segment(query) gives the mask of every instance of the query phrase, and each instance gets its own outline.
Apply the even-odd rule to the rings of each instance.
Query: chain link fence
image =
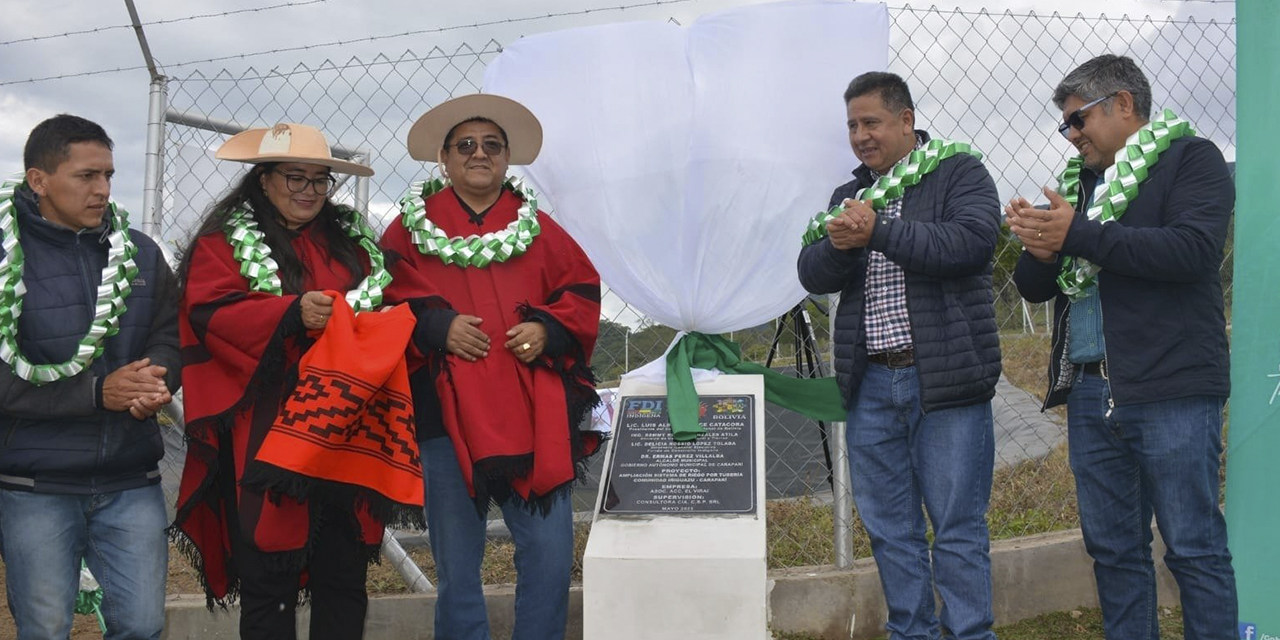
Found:
[[[1156,108],[1171,107],[1233,159],[1235,154],[1235,23],[943,10],[891,7],[891,70],[905,77],[915,93],[919,123],[937,135],[974,142],[996,180],[1003,201],[1020,194],[1036,201],[1041,185],[1051,184],[1071,151],[1055,130],[1062,117],[1048,101],[1057,82],[1079,62],[1102,52],[1133,56],[1152,81]],[[408,184],[428,169],[408,157],[403,138],[412,120],[436,103],[480,89],[485,67],[502,49],[492,40],[481,45],[317,65],[192,75],[168,80],[169,122],[205,122],[200,126],[170,124],[165,131],[160,237],[175,255],[187,243],[203,212],[231,183],[241,168],[212,160],[212,153],[235,129],[291,121],[319,126],[334,142],[372,164],[378,173],[364,186],[344,182],[336,197],[342,202],[366,204],[375,227],[384,228],[396,211],[394,204]],[[997,250],[994,287],[1007,367],[996,396],[997,468],[990,518],[994,537],[1011,537],[1076,526],[1074,489],[1064,450],[1065,429],[1060,414],[1039,412],[1049,345],[1045,306],[1023,304],[1009,278],[1020,249],[1006,232]],[[767,438],[770,566],[822,565],[834,562],[830,442],[825,426],[770,405]],[[642,316],[616,296],[606,291],[594,368],[604,387],[615,386],[619,375],[661,355],[676,332]],[[827,301],[810,300],[797,312],[733,335],[746,358],[792,372],[826,365],[807,359],[802,319],[810,320],[812,343],[823,361],[829,352]],[[591,510],[600,464],[598,455],[591,479],[574,496],[578,511]],[[856,516],[852,525],[855,557],[870,555]],[[178,477],[182,460],[177,450],[165,460],[166,476]],[[1222,272],[1229,303],[1231,266],[1229,250]],[[407,560],[430,565],[420,552],[412,550]],[[509,550],[495,549],[492,555],[509,557]],[[497,570],[493,581],[510,576]]]

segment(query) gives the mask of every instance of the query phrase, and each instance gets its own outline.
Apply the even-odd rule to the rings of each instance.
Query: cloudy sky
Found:
[[[498,48],[525,36],[577,27],[641,20],[693,24],[701,15],[762,0],[203,0],[135,0],[153,54],[169,84],[170,107],[259,126],[285,120],[320,124],[337,143],[374,149],[370,214],[385,218],[393,213],[395,199],[425,168],[407,158],[401,140],[412,119],[427,105],[470,89],[447,85],[462,77],[477,84]],[[928,0],[905,12],[903,0],[891,0],[891,69],[910,79],[921,125],[949,137],[968,140],[984,151],[1003,198],[1033,194],[1053,176],[1068,150],[1052,130],[1061,117],[1046,101],[1062,72],[1104,50],[1134,56],[1153,79],[1156,106],[1174,106],[1234,159],[1234,3],[1230,0]],[[114,197],[130,211],[141,212],[149,79],[123,0],[4,0],[5,19],[0,21],[0,156],[5,174],[22,170],[21,148],[31,127],[53,114],[69,112],[100,122],[116,140]],[[239,170],[209,157],[225,136],[171,125],[166,142],[162,240],[171,247],[182,246],[195,219]],[[470,57],[471,69],[439,74],[441,64],[468,64],[467,59],[373,66],[370,72],[287,73],[298,68],[374,61],[379,55],[395,59],[451,54],[467,47],[489,53]],[[605,314],[629,325],[638,320],[625,304],[607,296]],[[269,78],[236,82],[207,80],[220,74]],[[849,153],[849,170],[858,163]]]
[[[356,57],[366,60],[380,53],[396,56],[410,49],[420,54],[436,47],[451,52],[462,44],[507,43],[524,35],[579,26],[634,20],[674,20],[686,25],[706,12],[755,2],[747,0],[438,0],[432,2],[391,0],[135,0],[143,23],[182,20],[145,26],[150,47],[164,74],[182,78],[198,72],[211,75],[225,68],[237,73],[250,68],[261,71]],[[5,18],[0,24],[0,157],[13,171],[21,170],[21,148],[31,127],[52,114],[68,111],[101,122],[116,140],[117,198],[129,208],[139,208],[147,120],[148,72],[144,69],[32,82],[17,81],[139,66],[144,61],[133,30],[124,27],[130,20],[123,0],[5,0]],[[936,0],[932,3],[945,10],[1025,11],[1142,16],[1230,21],[1235,7],[1230,2],[1149,0]],[[349,43],[193,64],[187,62],[337,42]],[[238,11],[221,17],[181,20],[187,17]],[[97,29],[97,32],[57,37],[63,33]],[[291,2],[293,6],[244,12]],[[392,35],[411,31],[422,32],[397,38]]]

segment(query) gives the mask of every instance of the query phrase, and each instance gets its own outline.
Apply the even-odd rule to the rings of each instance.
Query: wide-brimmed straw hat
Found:
[[[419,118],[412,127],[408,136],[408,150],[412,158],[421,161],[437,162],[449,131],[462,122],[475,118],[483,118],[493,121],[506,133],[510,150],[510,165],[528,165],[536,159],[542,145],[542,126],[530,110],[515,100],[494,94],[471,94],[449,100],[434,107]]]
[[[314,127],[293,123],[282,123],[269,128],[259,128],[247,130],[235,135],[222,144],[216,153],[217,159],[256,164],[268,162],[293,162],[322,165],[330,168],[335,172],[371,177],[375,172],[366,165],[334,158],[324,134]]]

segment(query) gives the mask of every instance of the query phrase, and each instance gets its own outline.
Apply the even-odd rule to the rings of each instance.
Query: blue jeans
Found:
[[[105,640],[159,639],[163,625],[168,553],[164,496],[159,484],[115,493],[92,495],[44,494],[0,489],[6,582],[19,640],[65,640],[71,631],[82,557],[104,590],[102,609],[107,628]]]
[[[1109,390],[1107,381],[1096,375],[1079,375],[1068,397],[1068,428],[1070,463],[1075,476],[1084,541],[1093,563],[1108,640],[1156,640],[1158,636],[1155,574],[1151,551],[1153,514],[1167,548],[1165,562],[1180,587],[1186,640],[1214,640],[1237,637],[1237,596],[1225,521],[1218,504],[1223,398],[1204,396],[1115,407],[1107,418]]]
[[[988,528],[985,519],[991,491],[994,456],[992,412],[990,402],[922,413],[916,367],[893,369],[874,363],[869,364],[849,411],[847,433],[854,502],[868,531],[888,609],[889,640],[938,640],[942,635],[938,620],[958,640],[994,640]],[[931,559],[924,512],[928,515],[935,534]],[[943,602],[941,614],[935,614],[935,586]]]
[[[440,640],[490,640],[488,620],[480,574],[486,539],[486,519],[479,514],[463,480],[451,441],[447,436],[421,441],[429,539],[437,571],[437,594],[434,637]],[[557,498],[545,516],[533,512],[515,497],[501,505],[503,516],[515,543],[515,563],[517,578],[513,640],[562,640],[565,636],[573,555],[573,513],[568,493]]]

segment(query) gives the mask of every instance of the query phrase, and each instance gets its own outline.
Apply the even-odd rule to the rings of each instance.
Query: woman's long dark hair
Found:
[[[181,257],[178,273],[179,285],[185,289],[192,253],[198,240],[206,235],[223,232],[224,226],[231,213],[244,208],[247,203],[279,269],[279,274],[284,294],[304,294],[305,268],[294,251],[291,243],[292,234],[283,223],[283,219],[262,188],[261,177],[275,168],[279,163],[262,163],[253,166],[224,196],[210,207]],[[367,274],[357,241],[351,238],[339,223],[340,214],[332,200],[326,197],[321,210],[311,223],[323,239],[331,259],[337,260],[353,275],[347,289],[355,288]]]

